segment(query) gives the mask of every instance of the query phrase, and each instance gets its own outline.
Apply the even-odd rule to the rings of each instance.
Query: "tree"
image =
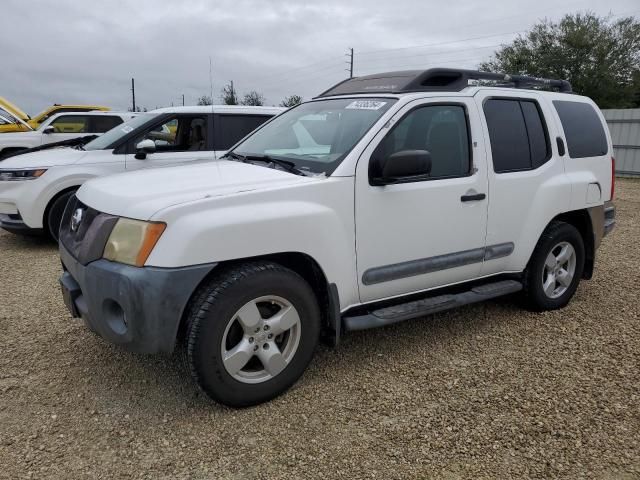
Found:
[[[528,33],[496,51],[493,58],[479,66],[481,70],[569,80],[575,92],[592,98],[600,108],[619,108],[640,106],[640,23],[632,17],[623,18],[614,22],[608,17],[599,17],[592,13],[565,15],[558,23],[546,20],[534,26]]]
[[[224,105],[238,105],[238,97],[232,81],[231,81],[226,85],[222,89],[220,97]]]
[[[199,97],[197,101],[197,105],[202,106],[208,105],[212,105],[213,103],[212,99],[211,97],[207,95],[202,95],[204,96]]]
[[[298,95],[290,95],[292,96],[285,97],[280,104],[281,107],[292,107],[302,103],[302,97]]]
[[[249,92],[245,94],[240,104],[244,105],[253,106],[261,106],[265,104],[265,99],[263,95],[254,90]]]

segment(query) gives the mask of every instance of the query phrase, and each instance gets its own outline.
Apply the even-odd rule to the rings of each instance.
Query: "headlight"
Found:
[[[166,227],[166,224],[161,222],[149,222],[124,218],[120,218],[117,222],[110,235],[104,249],[103,256],[105,259],[140,267],[143,266]]]
[[[33,169],[31,170],[0,170],[0,181],[10,181],[31,180],[35,179],[43,175],[47,170],[45,169]]]

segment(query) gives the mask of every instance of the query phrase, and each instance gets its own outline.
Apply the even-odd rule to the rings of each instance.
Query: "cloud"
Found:
[[[485,3],[462,0],[454,2],[344,0],[306,1],[195,0],[162,2],[156,0],[56,1],[3,0],[2,9],[2,66],[0,70],[0,94],[33,114],[53,103],[97,103],[125,110],[130,104],[130,79],[135,76],[137,104],[151,108],[181,103],[181,94],[192,105],[200,95],[209,93],[209,56],[213,63],[213,93],[216,100],[224,83],[232,79],[240,93],[254,89],[264,93],[269,104],[277,104],[285,95],[296,94],[309,98],[346,77],[347,47],[355,47],[355,74],[399,69],[422,68],[435,65],[472,67],[489,56],[499,43],[515,38],[513,32],[524,30],[543,17],[557,18],[571,10],[588,8],[601,14],[634,11],[635,0],[620,0],[602,7],[597,0],[559,4],[546,0],[533,4],[501,0]]]

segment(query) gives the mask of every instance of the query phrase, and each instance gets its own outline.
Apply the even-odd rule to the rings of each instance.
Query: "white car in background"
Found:
[[[46,233],[57,240],[60,221],[68,199],[84,182],[92,178],[116,173],[154,167],[168,166],[199,160],[207,161],[219,158],[234,144],[268,120],[286,109],[282,108],[244,106],[198,106],[165,108],[138,115],[88,143],[70,148],[57,148],[12,156],[0,162],[0,227],[13,233]],[[89,112],[81,116],[113,115],[112,112]],[[0,138],[12,135],[7,133]]]
[[[0,160],[25,150],[45,145],[91,135],[100,135],[125,122],[137,114],[126,112],[122,113],[109,111],[93,111],[91,112],[70,112],[60,113],[52,116],[45,121],[35,130],[31,129],[28,125],[15,117],[14,119],[27,126],[30,131],[4,133],[0,135]]]

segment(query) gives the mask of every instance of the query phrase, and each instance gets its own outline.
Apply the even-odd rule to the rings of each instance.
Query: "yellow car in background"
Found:
[[[34,130],[43,122],[53,115],[66,112],[108,111],[111,109],[109,107],[94,105],[67,105],[55,104],[41,112],[37,116],[31,117],[14,104],[4,98],[0,97],[0,113],[3,111],[19,119],[25,123],[6,123],[0,124],[0,133],[5,132],[11,132],[28,131],[30,126]]]

